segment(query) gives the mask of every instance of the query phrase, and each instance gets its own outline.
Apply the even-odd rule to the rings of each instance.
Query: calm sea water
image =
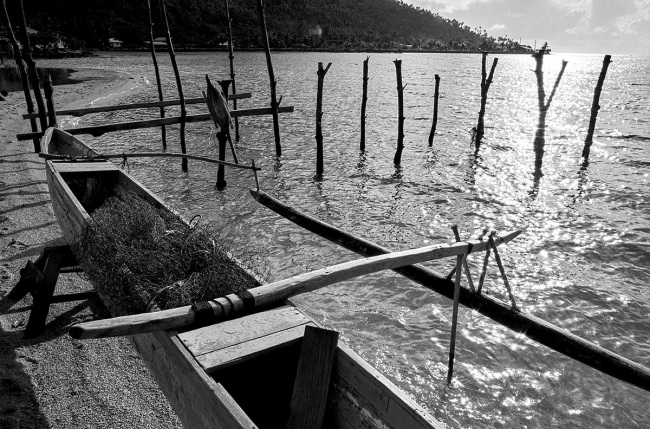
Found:
[[[282,105],[295,105],[295,113],[281,115],[283,157],[275,157],[271,117],[240,119],[239,157],[262,165],[261,188],[279,199],[325,221],[394,249],[404,249],[453,240],[450,224],[458,224],[463,238],[475,236],[486,226],[499,230],[522,229],[524,233],[501,252],[518,303],[526,312],[542,318],[639,363],[650,367],[650,200],[648,190],[650,170],[650,57],[614,57],[606,78],[589,166],[582,167],[581,156],[593,94],[604,56],[557,54],[544,57],[544,78],[548,95],[564,58],[569,62],[549,111],[544,131],[545,149],[541,174],[535,172],[533,143],[539,123],[534,59],[527,56],[500,56],[487,102],[485,139],[477,156],[470,144],[470,130],[477,123],[481,55],[441,54],[371,54],[366,153],[358,152],[363,54],[277,53],[273,58]],[[508,330],[477,313],[460,308],[454,382],[445,387],[452,307],[448,300],[393,273],[386,272],[342,283],[296,298],[299,305],[319,321],[339,331],[352,348],[450,427],[551,427],[650,427],[650,394],[602,374]],[[268,266],[271,281],[358,257],[303,230],[257,204],[246,191],[255,184],[249,173],[227,170],[225,191],[215,190],[216,168],[191,162],[189,173],[181,173],[178,160],[133,161],[129,165],[133,174],[188,217],[198,214],[222,230],[223,237],[235,247],[252,246]],[[97,58],[41,62],[48,66],[108,68],[132,73],[140,86],[126,101],[156,100],[154,69],[148,54],[105,54]],[[253,92],[253,98],[239,102],[240,108],[269,106],[268,77],[263,53],[240,53],[235,58],[238,92]],[[204,54],[177,54],[186,96],[201,96],[206,72],[215,80],[229,77],[226,53]],[[87,138],[104,151],[158,150],[161,146],[159,129]],[[325,175],[314,179],[317,62],[333,63],[325,78],[323,129],[325,145]],[[405,112],[405,146],[400,169],[392,164],[397,135],[396,57],[402,60]],[[188,125],[188,145],[192,153],[216,155],[213,127],[206,123]],[[152,110],[64,120],[64,126],[158,116]],[[441,75],[438,128],[432,149],[426,145],[432,117],[434,74]],[[168,58],[159,53],[167,98],[175,98],[175,84]],[[492,265],[486,287],[488,294],[507,300],[497,269]],[[168,128],[169,150],[178,151],[178,126]],[[454,260],[429,265],[447,273]],[[475,256],[470,265],[476,280],[481,257]]]

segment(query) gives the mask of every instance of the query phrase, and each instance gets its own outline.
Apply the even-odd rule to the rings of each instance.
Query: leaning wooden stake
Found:
[[[328,63],[327,67],[323,69],[323,63],[319,61],[317,74],[318,78],[317,93],[316,122],[316,131],[317,153],[316,174],[320,177],[323,173],[324,168],[323,155],[323,140],[321,122],[323,113],[322,110],[322,98],[324,78],[332,63]]]
[[[591,115],[588,130],[582,155],[585,164],[586,162],[587,164],[590,153],[590,149],[593,142],[593,136],[598,112],[600,108],[599,100],[602,90],[603,83],[606,76],[608,67],[611,60],[611,55],[606,55],[604,58],[602,67],[595,90],[591,110]]]
[[[232,93],[233,95],[237,93],[236,90],[235,78],[234,65],[233,44],[231,19],[229,12],[229,1],[225,0],[226,16],[228,23],[228,46],[229,52],[230,74],[232,85]],[[234,118],[235,130],[236,142],[240,139],[238,118]],[[233,100],[233,109],[237,111],[237,100],[235,97]],[[223,95],[227,96],[229,94],[226,93]]]
[[[154,43],[153,30],[154,24],[152,16],[151,1],[147,0],[148,10],[149,14],[150,32],[150,48],[154,67],[157,85],[158,93],[158,97],[160,102],[164,101],[163,93],[160,74]],[[166,137],[166,129],[165,125],[161,125],[162,143],[163,147],[165,150],[167,146]],[[163,118],[165,117],[165,110],[163,106],[160,106],[160,117]]]
[[[484,133],[484,117],[488,91],[493,79],[493,75],[499,58],[494,58],[489,75],[486,79],[486,64],[487,52],[483,52],[482,57],[482,69],[481,92],[481,104],[479,114],[478,123],[476,128],[475,145],[477,151],[480,146]]]
[[[365,151],[365,135],[366,107],[368,96],[367,98],[368,80],[368,70],[369,56],[363,61],[363,91],[361,109],[361,125],[360,148],[361,151]]]
[[[277,99],[276,89],[277,83],[275,79],[271,57],[270,48],[268,40],[268,34],[266,25],[263,0],[258,0],[257,4],[263,41],[265,45],[265,53],[270,83],[271,99],[271,107],[273,111],[273,122],[276,150],[276,155],[281,157],[282,150],[281,150],[279,126],[278,116],[278,112],[277,110],[280,103]]]
[[[434,101],[433,120],[428,142],[430,147],[432,147],[433,141],[437,127],[438,111],[439,88],[440,78],[437,73],[435,76],[435,84]]]
[[[47,127],[46,107],[40,90],[40,80],[36,70],[36,66],[31,53],[32,51],[26,24],[25,14],[24,12],[23,1],[21,0],[19,4],[22,17],[22,23],[23,47],[22,56],[28,67],[28,74],[34,94],[38,110],[41,127],[41,131],[44,132]]]
[[[165,33],[166,40],[175,77],[178,90],[181,110],[180,135],[181,153],[187,153],[185,138],[185,131],[186,123],[185,119],[187,115],[183,92],[182,83],[179,72],[172,43],[166,9],[165,0],[160,0],[160,2],[163,14],[166,32]],[[188,165],[187,158],[183,158],[182,165],[182,169],[186,172]]]
[[[44,84],[44,93],[46,98],[48,117],[48,127],[58,127],[57,119],[53,99],[53,86],[52,82],[51,75],[48,74],[45,79]]]
[[[14,59],[19,71],[23,88],[28,114],[34,114],[34,106],[30,91],[30,87],[28,77],[20,51],[19,46],[12,28],[11,21],[6,6],[6,1],[3,0],[4,17],[4,21],[8,36],[13,49]],[[38,126],[35,118],[31,116],[30,123],[32,132],[38,132]],[[34,138],[33,142],[34,152],[40,152],[40,138]]]
[[[450,346],[448,364],[447,385],[450,385],[453,373],[453,369],[455,353],[455,344],[457,327],[458,311],[460,296],[460,284],[462,267],[464,260],[464,255],[457,255],[456,274],[454,288],[452,319]],[[458,232],[456,228],[454,233]],[[456,226],[452,226],[453,230]]]
[[[393,60],[396,68],[397,83],[398,103],[398,128],[397,147],[396,152],[394,158],[394,164],[398,167],[401,163],[401,157],[404,145],[403,146],[404,134],[404,122],[405,118],[403,112],[404,109],[403,96],[404,85],[403,87],[402,83],[401,60]]]

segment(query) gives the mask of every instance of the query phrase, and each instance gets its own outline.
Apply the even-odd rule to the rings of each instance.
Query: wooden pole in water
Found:
[[[218,157],[219,161],[225,161],[226,144],[228,140],[227,134],[222,127],[217,134],[217,136],[219,147],[219,152]],[[224,188],[227,184],[225,177],[225,172],[224,166],[220,164],[218,167],[216,187],[220,190]]]
[[[607,73],[608,67],[611,62],[611,55],[606,55],[604,58],[602,67],[594,93],[591,110],[591,115],[587,134],[582,154],[585,163],[587,164],[590,153],[590,149],[593,142],[593,136],[598,112],[600,108],[599,100],[602,90],[603,83]]]
[[[34,106],[30,91],[30,87],[28,77],[17,40],[13,31],[10,18],[6,6],[6,0],[3,0],[4,20],[8,35],[13,49],[14,59],[18,68],[20,75],[28,113],[33,115],[34,111]],[[32,132],[38,132],[38,126],[35,118],[31,116],[30,123]],[[34,138],[33,143],[34,151],[38,153],[40,150],[40,138]]]
[[[366,107],[368,96],[367,98],[368,80],[368,72],[369,56],[363,61],[363,91],[361,109],[361,126],[360,149],[361,151],[365,151],[365,133]]]
[[[48,74],[45,78],[44,83],[44,93],[46,98],[48,117],[49,122],[48,125],[50,127],[58,127],[58,124],[53,99],[53,86],[52,82],[51,75]]]
[[[155,71],[156,80],[157,84],[158,96],[160,102],[164,101],[163,93],[159,68],[154,44],[153,30],[154,24],[152,15],[151,2],[150,0],[147,0],[148,10],[149,14],[150,32],[150,48],[154,67]],[[163,148],[166,149],[167,145],[166,136],[166,125],[161,125],[161,131]],[[164,106],[160,106],[160,117],[163,118],[165,117],[165,111]]]
[[[438,74],[435,74],[435,82],[434,103],[433,118],[431,131],[430,131],[428,143],[429,143],[429,147],[432,147],[433,141],[437,127],[438,111],[439,88],[440,78]]]
[[[464,260],[464,255],[458,255],[457,258],[456,269],[456,273],[454,287],[452,318],[450,345],[448,364],[447,385],[450,385],[453,373],[453,369],[455,353],[455,344],[457,328],[458,310],[460,295],[460,284],[462,267]],[[452,228],[457,235],[457,227],[455,224]]]
[[[19,4],[22,17],[22,24],[23,46],[22,56],[26,62],[28,67],[28,74],[38,108],[39,117],[43,133],[47,127],[46,109],[40,89],[40,80],[36,70],[36,66],[31,53],[32,51],[26,24],[25,14],[24,12],[23,1],[21,0]]]
[[[488,53],[483,51],[482,58],[482,68],[481,91],[481,102],[478,121],[476,129],[475,145],[477,150],[480,146],[484,133],[484,117],[488,91],[493,79],[494,71],[498,61],[498,58],[494,58],[489,75],[486,79],[486,61]]]
[[[322,110],[322,98],[324,78],[332,63],[328,63],[327,67],[323,69],[323,63],[319,61],[317,74],[318,78],[317,93],[316,122],[316,131],[317,153],[316,174],[320,177],[323,173],[324,168],[323,155],[323,140],[321,122],[323,113]]]
[[[230,74],[231,79],[232,83],[232,95],[236,94],[235,74],[234,69],[233,41],[232,36],[232,29],[231,20],[229,12],[229,1],[225,0],[226,15],[228,24],[228,46],[229,52]],[[236,141],[239,141],[240,137],[239,130],[238,118],[234,118],[235,128]],[[235,97],[233,100],[233,109],[237,111],[237,100]],[[228,93],[223,94],[227,97]]]
[[[276,89],[277,83],[275,79],[272,62],[265,18],[264,7],[263,0],[258,0],[257,5],[260,21],[262,36],[265,46],[265,51],[268,73],[269,74],[271,98],[271,107],[273,111],[273,122],[276,150],[276,155],[279,157],[282,153],[280,141],[280,137],[278,116],[278,112],[277,110],[280,103],[277,100]]]
[[[398,103],[398,130],[397,147],[396,152],[394,158],[394,164],[398,167],[401,163],[401,158],[403,147],[404,131],[403,127],[405,118],[403,114],[404,103],[403,102],[403,90],[405,86],[402,85],[401,60],[393,60],[396,68],[397,83]]]
[[[187,115],[183,92],[182,83],[172,43],[166,9],[165,0],[160,0],[162,10],[164,19],[166,33],[165,34],[167,44],[178,90],[181,110],[180,135],[181,152],[185,154],[186,152],[185,131],[186,123],[185,119]],[[187,157],[182,159],[182,167],[183,171],[187,171],[188,165]]]

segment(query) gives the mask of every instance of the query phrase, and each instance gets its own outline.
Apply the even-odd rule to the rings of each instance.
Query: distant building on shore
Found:
[[[121,48],[123,43],[122,41],[114,38],[109,38],[109,48]]]

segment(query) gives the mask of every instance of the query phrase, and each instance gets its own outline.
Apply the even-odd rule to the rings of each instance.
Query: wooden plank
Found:
[[[172,407],[187,428],[247,429],[258,428],[244,412],[223,387],[204,372],[173,332],[158,332],[158,333],[135,336],[130,338],[136,349],[149,369],[152,375],[165,394]]]
[[[73,245],[79,241],[84,231],[84,229],[91,218],[58,172],[54,170],[51,161],[46,161],[46,174],[48,181],[48,185],[53,209],[60,226],[68,244]]]
[[[206,372],[210,374],[233,365],[239,364],[262,354],[288,346],[297,342],[304,336],[305,327],[314,323],[310,323],[301,325],[274,333],[212,352],[201,355],[196,358],[197,362],[203,367]]]
[[[290,305],[281,307],[212,325],[179,334],[179,338],[193,355],[197,356],[256,339],[273,333],[309,323],[309,319]]]
[[[66,129],[68,133],[73,135],[88,134],[95,136],[99,136],[109,132],[122,131],[156,127],[164,125],[169,125],[178,124],[182,122],[181,116],[137,121],[133,121],[85,127]],[[254,108],[250,109],[231,110],[231,117],[236,118],[248,116],[252,116],[269,115],[273,113],[273,109],[269,108]],[[211,121],[210,114],[199,114],[195,115],[186,115],[185,122],[187,123]],[[30,140],[34,138],[41,138],[42,132],[30,133],[19,134],[16,136],[19,141]],[[294,111],[294,106],[282,106],[278,108],[278,113],[290,113]]]
[[[118,105],[88,108],[72,109],[57,111],[58,116],[65,115],[78,117],[90,114],[125,110],[151,108],[173,106],[180,105],[180,100],[169,100],[167,101],[149,102]],[[238,93],[228,95],[228,100],[242,99],[251,98],[251,93]],[[204,97],[186,99],[184,104],[200,104],[205,103]],[[24,119],[38,118],[38,113],[26,114],[22,115]]]
[[[113,163],[105,161],[93,161],[89,162],[83,161],[77,162],[53,162],[52,164],[54,169],[59,173],[90,173],[111,172],[120,170]]]
[[[650,369],[588,341],[566,330],[537,317],[512,308],[505,303],[490,296],[473,293],[464,287],[460,289],[460,304],[474,310],[516,332],[521,333],[535,341],[611,376],[650,392]],[[391,250],[342,230],[301,212],[260,191],[250,191],[256,200],[278,214],[306,229],[355,253],[367,256],[390,253]],[[394,271],[447,298],[453,299],[454,283],[441,274],[420,265],[413,265],[394,269]]]
[[[416,429],[445,428],[445,426],[436,420],[385,377],[361,358],[344,344],[339,344],[333,368],[332,379],[332,389],[325,422],[328,427],[345,428],[358,428],[399,429],[403,428]]]
[[[290,407],[290,416],[286,429],[298,429],[309,428],[320,429],[323,424],[332,368],[333,360],[337,350],[338,332],[311,326],[307,326],[302,344]]]

